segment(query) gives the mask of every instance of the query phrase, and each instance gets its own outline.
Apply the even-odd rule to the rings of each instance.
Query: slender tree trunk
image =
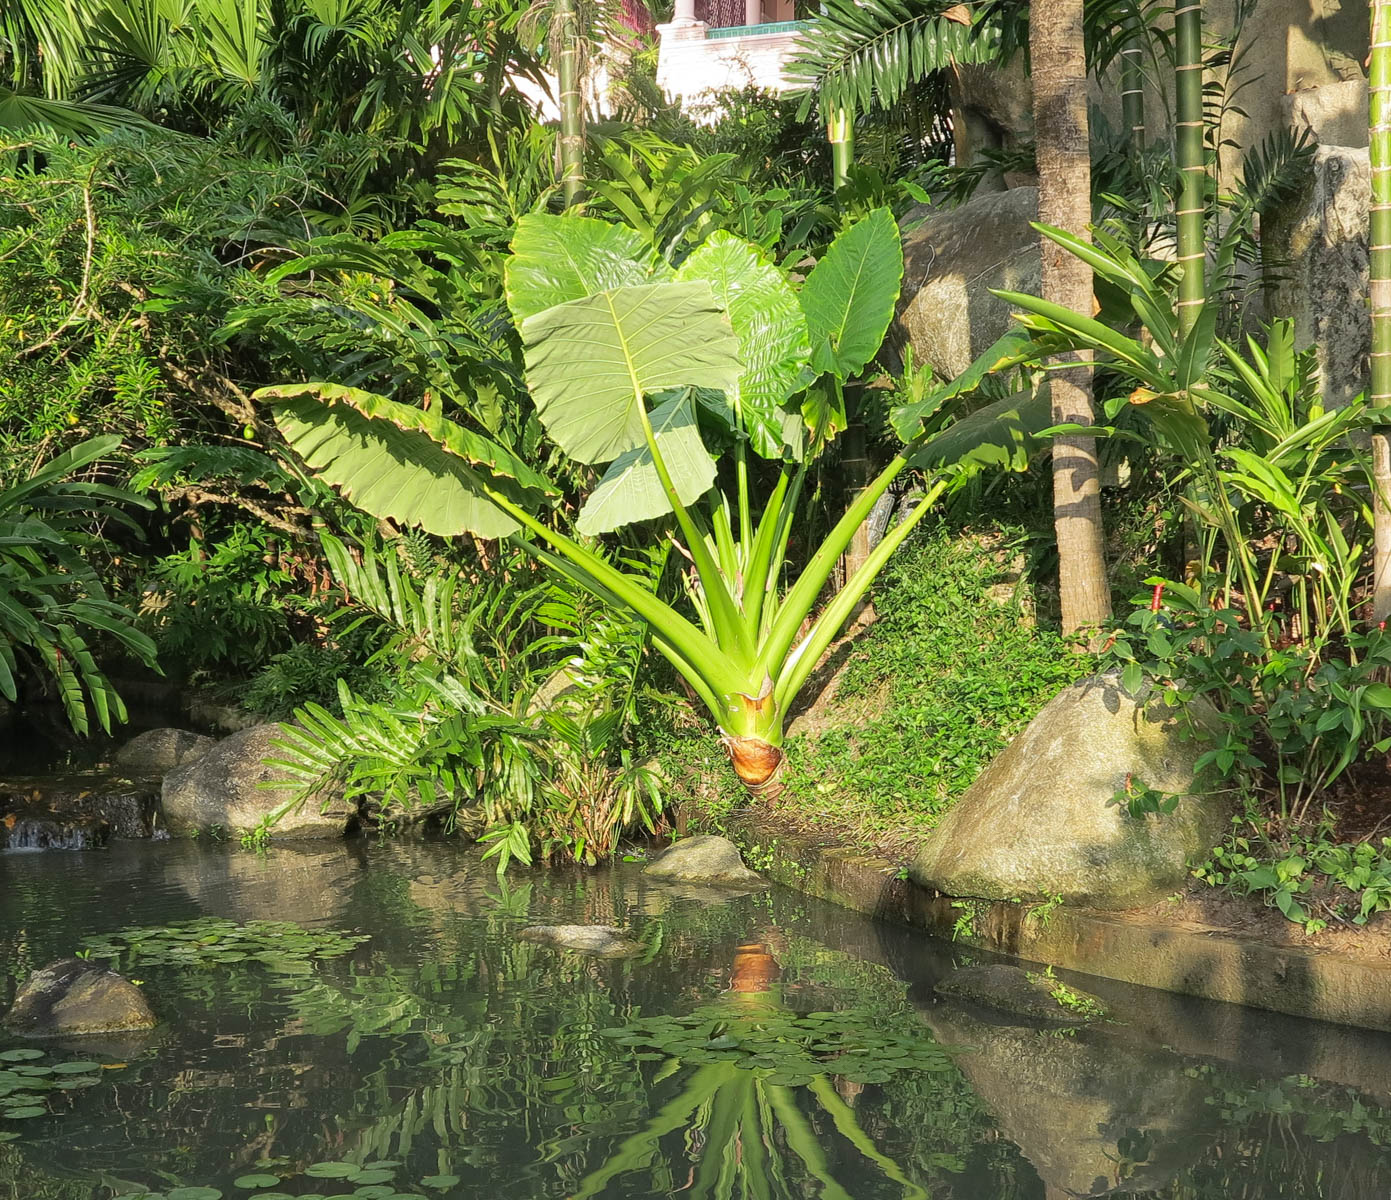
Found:
[[[1130,144],[1137,151],[1145,146],[1147,136],[1145,121],[1144,78],[1143,68],[1145,27],[1138,8],[1132,14],[1133,24],[1121,53],[1122,113],[1124,123],[1130,135]]]
[[[1175,0],[1176,123],[1175,147],[1180,183],[1176,220],[1177,259],[1180,269],[1177,315],[1180,337],[1188,337],[1206,301],[1205,252],[1205,177],[1202,53],[1202,0]],[[1188,511],[1183,518],[1185,576],[1201,574],[1203,553],[1195,515]]]
[[[559,152],[561,180],[566,207],[571,207],[579,202],[583,195],[585,142],[583,100],[581,86],[578,10],[576,0],[555,0],[553,19],[556,23],[557,71],[559,91],[560,125]]]
[[[1370,220],[1370,289],[1372,336],[1370,368],[1370,403],[1374,409],[1391,408],[1391,0],[1373,0],[1371,7],[1370,97],[1372,196]],[[1374,500],[1373,619],[1379,623],[1391,617],[1391,429],[1378,425],[1372,436],[1374,486],[1377,491]]]
[[[1177,215],[1177,253],[1181,272],[1177,313],[1180,333],[1185,337],[1198,317],[1206,297],[1205,266],[1205,160],[1203,140],[1202,7],[1200,0],[1178,0],[1175,6],[1176,83],[1176,153],[1180,176],[1180,194]]]
[[[1030,23],[1040,220],[1086,238],[1091,219],[1090,150],[1083,31],[1083,0],[1050,0],[1031,6]],[[1105,563],[1095,438],[1063,436],[1054,439],[1053,462],[1055,525],[1058,545],[1062,628],[1064,632],[1097,631],[1112,611]],[[1093,283],[1091,267],[1046,239],[1042,240],[1042,296],[1088,316],[1092,313]],[[1051,373],[1052,416],[1056,423],[1094,424],[1090,354],[1072,354],[1063,359],[1079,365]]]
[[[854,150],[853,111],[838,107],[828,118],[828,139],[831,145],[834,188],[838,189],[848,181],[849,170],[853,160]]]

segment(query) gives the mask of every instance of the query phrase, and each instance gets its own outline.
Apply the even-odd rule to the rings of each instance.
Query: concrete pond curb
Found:
[[[881,920],[906,925],[971,947],[1098,977],[1175,993],[1379,1031],[1391,1031],[1391,957],[1384,964],[1320,947],[1281,946],[1209,927],[1162,922],[1146,911],[1122,912],[955,899],[932,892],[906,879],[896,863],[836,846],[750,815],[727,820],[725,833],[743,849],[750,865],[779,884]]]

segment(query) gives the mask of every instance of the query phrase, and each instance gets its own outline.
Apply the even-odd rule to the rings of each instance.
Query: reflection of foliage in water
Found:
[[[832,1038],[807,1043],[795,1013],[836,1013],[837,1026],[892,1049],[895,1038],[918,1042],[925,1061],[942,1053],[926,1037],[906,986],[887,969],[831,949],[809,934],[855,943],[831,928],[836,916],[780,891],[708,906],[647,887],[636,872],[522,876],[502,892],[495,878],[433,848],[394,844],[348,882],[348,900],[321,909],[338,928],[373,930],[372,942],[297,974],[274,972],[254,958],[199,967],[141,964],[167,1028],[119,1074],[119,1096],[98,1088],[72,1093],[72,1115],[15,1122],[22,1139],[0,1147],[0,1200],[106,1200],[120,1192],[209,1185],[231,1198],[257,1195],[234,1181],[260,1173],[285,1181],[266,1190],[322,1197],[378,1186],[431,1197],[424,1180],[457,1177],[456,1193],[502,1200],[558,1200],[585,1192],[621,1199],[696,1192],[696,1171],[714,1199],[736,1153],[784,1174],[788,1194],[833,1195],[828,1178],[857,1200],[897,1200],[918,1186],[938,1200],[1038,1200],[1039,1178],[957,1070],[893,1070],[877,1082],[855,1082],[833,1059]],[[1211,1145],[1153,1200],[1299,1197],[1350,1200],[1386,1193],[1387,1165],[1376,1156],[1391,1122],[1349,1094],[1291,1084],[1280,1089],[1205,1073],[1203,1094],[1212,1094]],[[775,949],[786,1015],[756,1018],[770,1031],[790,1020],[795,1038],[753,1071],[728,1061],[685,1062],[671,1072],[662,1049],[620,1044],[603,1030],[648,1028],[654,1016],[688,1017],[711,1008],[750,1014],[749,1001],[729,996],[733,948],[754,937]],[[650,961],[596,962],[515,939],[525,922],[570,921],[623,924],[653,949]],[[399,1162],[389,1185],[319,1179],[304,1170],[327,1160],[368,1172]],[[626,1150],[635,1164],[595,1192],[594,1176],[621,1160]],[[642,1141],[663,1111],[678,1124],[653,1145]],[[293,914],[276,896],[277,908],[238,908],[242,916]],[[793,1083],[769,1082],[790,1067]],[[731,1056],[755,1057],[752,1044]]]

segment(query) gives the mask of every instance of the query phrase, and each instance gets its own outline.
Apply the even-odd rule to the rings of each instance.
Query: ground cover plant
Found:
[[[975,779],[982,769],[1059,689],[1095,670],[1095,659],[1075,652],[1036,611],[1027,532],[1019,527],[990,528],[935,521],[920,529],[883,571],[872,595],[876,620],[845,639],[831,654],[834,676],[817,680],[827,695],[794,720],[776,816],[794,826],[833,832],[838,839],[897,858],[912,851],[923,835]],[[647,745],[659,756],[673,802],[684,805],[696,827],[718,831],[744,801],[732,779],[718,772],[717,747],[680,729],[676,711],[653,712]]]

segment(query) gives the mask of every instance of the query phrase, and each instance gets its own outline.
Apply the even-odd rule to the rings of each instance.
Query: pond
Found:
[[[104,852],[0,854],[0,940],[4,1001],[32,968],[85,946],[143,983],[163,1022],[150,1036],[31,1047],[0,1035],[0,1181],[0,1200],[104,1200],[117,1194],[184,1200],[251,1197],[482,1198],[489,1200],[824,1197],[829,1200],[1086,1196],[1363,1198],[1391,1194],[1390,1038],[1089,981],[1120,1019],[1074,1033],[1038,1030],[932,1000],[933,981],[968,957],[956,948],[782,890],[737,897],[653,885],[633,863],[602,871],[516,874],[506,881],[451,843],[362,841],[259,853],[200,843],[117,843]],[[611,923],[630,929],[642,948],[627,959],[595,960],[518,938],[535,923]]]

